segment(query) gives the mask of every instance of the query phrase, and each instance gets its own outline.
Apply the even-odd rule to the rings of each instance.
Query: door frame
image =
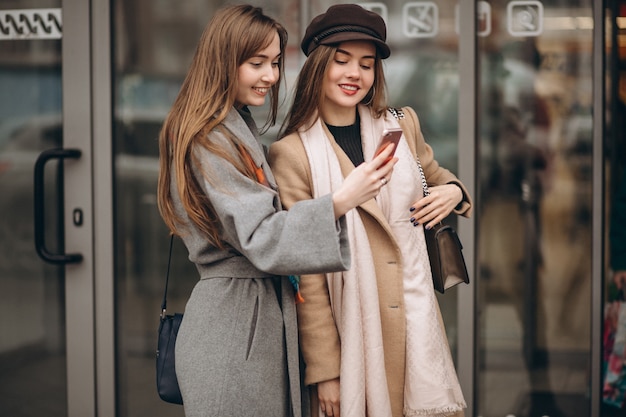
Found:
[[[604,233],[606,224],[605,215],[605,166],[604,149],[606,97],[605,91],[606,63],[605,53],[606,49],[606,21],[605,16],[607,4],[605,0],[593,1],[593,55],[592,96],[593,104],[592,119],[593,123],[592,154],[592,204],[591,291],[591,346],[590,353],[591,417],[597,417],[601,415],[602,403],[602,385],[603,327],[604,285],[605,279],[603,262],[605,250],[604,243]]]
[[[69,417],[115,416],[114,317],[113,229],[111,115],[110,0],[63,0],[62,72],[63,76],[63,147],[81,149],[82,157],[75,161],[66,161],[64,167],[65,243],[67,252],[79,252],[84,256],[81,263],[66,265],[65,270],[67,360],[67,396]],[[82,213],[82,222],[75,222],[76,209]]]
[[[477,56],[476,19],[459,19],[459,68],[463,69],[459,74],[458,151],[458,173],[470,195],[476,196],[476,151],[478,107],[477,92],[478,75]],[[477,360],[477,317],[476,288],[478,276],[476,266],[476,216],[470,221],[459,221],[457,228],[461,241],[471,243],[464,246],[464,255],[473,285],[462,286],[458,289],[457,308],[458,337],[457,368],[458,376],[467,405],[466,416],[473,417],[477,403],[477,375],[475,367]],[[476,1],[459,1],[459,16],[477,16]]]
[[[78,0],[62,1],[63,22],[62,53],[63,122],[63,147],[81,150],[82,155],[78,160],[64,162],[64,204],[65,244],[67,253],[80,253],[83,257],[82,262],[65,265],[67,386],[68,417],[94,416],[95,406],[95,374],[94,363],[95,353],[93,305],[93,240],[91,139],[91,118],[90,109],[91,97],[90,64],[89,59],[90,45],[89,3]],[[76,224],[71,216],[74,209],[82,212],[82,224]]]
[[[114,227],[113,148],[112,57],[111,11],[112,7],[111,0],[91,0],[92,42],[91,48],[92,70],[92,130],[94,220],[94,237],[94,253],[96,254],[94,263],[95,305],[96,374],[97,400],[96,408],[98,416],[118,416],[117,407],[115,345],[116,336],[115,327],[115,288]]]

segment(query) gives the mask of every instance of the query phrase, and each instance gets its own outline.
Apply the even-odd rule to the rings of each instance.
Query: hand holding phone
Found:
[[[400,139],[402,135],[402,129],[398,128],[394,128],[392,129],[385,129],[382,134],[380,143],[374,155],[375,158],[389,143],[394,143],[394,148],[392,154],[388,156],[385,160],[381,165],[382,166],[389,162],[393,157],[397,148]]]

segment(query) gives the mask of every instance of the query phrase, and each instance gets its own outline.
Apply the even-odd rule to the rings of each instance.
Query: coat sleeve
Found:
[[[340,373],[340,346],[339,337],[332,313],[326,277],[322,274],[300,276],[300,290],[305,301],[297,305],[298,326],[300,339],[300,344],[305,364],[305,384],[309,385],[339,377]],[[313,199],[313,188],[308,160],[300,139],[297,135],[291,135],[272,144],[269,153],[269,162],[278,185],[282,202],[289,211],[293,210],[299,202]]]
[[[247,258],[258,270],[277,275],[284,275],[339,271],[349,268],[350,256],[343,220],[336,221],[331,195],[299,203],[290,211],[279,210],[278,194],[276,190],[260,184],[240,173],[232,164],[221,157],[202,148],[195,150],[200,166],[195,168],[195,175],[215,210],[222,229],[221,233],[223,241]]]
[[[472,200],[470,195],[463,183],[451,172],[447,169],[441,167],[435,158],[433,150],[431,146],[427,144],[422,133],[418,117],[414,110],[409,107],[404,107],[403,110],[412,133],[404,136],[410,141],[413,136],[416,151],[425,174],[428,185],[442,185],[452,183],[458,185],[461,189],[463,193],[463,201],[453,210],[457,214],[466,217],[470,217],[473,206]]]

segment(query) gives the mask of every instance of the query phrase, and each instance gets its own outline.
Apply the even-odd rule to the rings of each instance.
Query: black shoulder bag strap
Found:
[[[169,278],[171,260],[173,243],[174,236],[172,233],[170,240],[168,260],[166,274],[165,286],[164,291],[161,307],[161,316],[162,320],[166,315],[167,301],[167,294]]]

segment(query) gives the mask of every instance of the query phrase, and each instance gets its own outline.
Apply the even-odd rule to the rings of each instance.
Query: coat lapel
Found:
[[[272,189],[277,190],[277,185],[275,179],[267,162],[264,148],[258,139],[256,125],[251,116],[246,117],[247,121],[234,107],[227,116],[224,122],[226,126],[239,140],[248,150],[256,166],[262,168],[266,179]]]

